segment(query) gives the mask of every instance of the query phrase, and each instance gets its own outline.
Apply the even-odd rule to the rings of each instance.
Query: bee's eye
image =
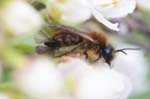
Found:
[[[104,49],[104,53],[107,54],[111,54],[113,50],[113,47],[112,46],[108,46]]]
[[[106,48],[105,51],[106,54],[110,54],[111,52],[112,51],[108,48]]]
[[[104,49],[103,53],[103,57],[107,63],[111,63],[110,62],[113,58],[112,51],[113,53],[113,47],[112,46],[108,46]]]

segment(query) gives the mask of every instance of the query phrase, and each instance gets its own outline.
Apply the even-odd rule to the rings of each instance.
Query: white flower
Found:
[[[76,83],[80,77],[84,72],[88,70],[89,67],[87,63],[82,60],[77,58],[65,57],[63,60],[63,62],[60,62],[58,65],[58,69],[62,74],[64,77],[64,82],[65,80],[64,87],[64,92],[68,94],[65,95],[65,99],[67,98],[68,99],[72,98],[70,97],[75,97],[73,96],[72,96],[72,92],[73,94],[76,86]],[[69,97],[71,98],[68,98]]]
[[[31,33],[37,31],[41,26],[43,21],[40,15],[39,14],[32,6],[21,0],[14,0],[10,2],[6,2],[5,6],[0,10],[0,12],[1,18],[0,16],[1,23],[0,23],[5,29],[17,34]]]
[[[131,50],[129,51],[130,50],[126,51],[127,55],[123,55],[122,53],[118,53],[115,58],[113,64],[114,65],[114,69],[115,69],[120,72],[121,72],[129,77],[133,86],[133,93],[136,94],[142,93],[146,91],[147,89],[146,77],[147,71],[148,70],[147,67],[145,59],[142,51]],[[137,48],[134,46],[129,46],[129,48]],[[126,46],[127,48],[127,45]]]
[[[58,21],[63,24],[78,24],[85,21],[91,17],[92,15],[100,22],[106,26],[110,29],[117,31],[119,31],[118,24],[119,23],[112,24],[114,23],[109,22],[106,18],[110,18],[123,17],[127,15],[129,14],[127,13],[132,13],[135,8],[136,3],[135,0],[49,0],[48,7],[48,9],[52,18]]]
[[[100,13],[104,16],[106,17],[104,18],[112,18],[123,17],[133,12],[135,8],[136,4],[136,1],[134,0],[93,0],[95,7],[99,12],[100,10]]]
[[[120,73],[114,70],[109,68],[108,65],[104,64],[90,65],[84,62],[83,60],[79,59],[69,58],[67,61],[63,62],[58,65],[59,70],[65,75],[65,84],[67,87],[70,93],[73,93],[74,96],[72,97],[79,99],[91,99],[95,98],[102,99],[126,99],[130,93],[132,88],[131,85],[130,81],[127,77]]]
[[[127,15],[129,14],[127,13],[132,13],[134,11],[136,3],[135,0],[87,0],[90,1],[89,7],[90,5],[91,7],[91,12],[99,22],[100,22],[109,28],[113,30],[119,31],[118,24],[119,23],[114,24],[110,22],[106,19],[104,18],[114,18],[123,17]]]
[[[42,98],[48,98],[49,96],[54,97],[60,94],[60,92],[62,89],[63,82],[61,74],[58,72],[54,66],[55,66],[50,60],[43,58],[37,58],[39,59],[32,60],[24,65],[26,66],[20,70],[18,70],[15,76],[16,76],[16,82],[18,87],[26,94],[31,97]]]
[[[62,73],[63,75],[68,76],[66,75],[78,76],[76,77],[80,76],[80,74],[84,73],[88,68],[89,67],[87,63],[84,61],[78,58],[74,58],[68,57],[69,58],[65,58],[66,62],[61,62],[58,64],[58,68]]]
[[[48,10],[50,14],[51,17],[61,23],[64,24],[74,25],[79,24],[87,20],[91,17],[90,10],[89,11],[88,6],[85,0],[47,0],[49,1],[47,7],[48,5]]]
[[[88,71],[83,75],[81,75],[80,79],[77,84],[76,91],[76,95],[78,98],[79,99],[126,99],[129,95],[132,89],[130,81],[127,77],[120,73],[112,69],[105,67],[101,66],[101,67],[90,68],[92,69]]]

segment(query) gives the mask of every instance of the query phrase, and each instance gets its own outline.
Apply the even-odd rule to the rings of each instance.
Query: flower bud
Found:
[[[28,62],[25,65],[23,69],[18,70],[15,76],[16,76],[16,80],[17,86],[21,89],[23,93],[27,94],[29,97],[44,98],[44,99],[49,97],[54,97],[60,95],[60,91],[62,90],[63,81],[60,73],[56,69],[54,66],[55,66],[50,60],[43,58],[39,58],[35,59],[32,59]]]
[[[32,6],[25,2],[21,0],[15,0],[7,2],[6,2],[4,6],[0,10],[0,17],[1,15],[0,19],[1,23],[0,24],[7,32],[15,33],[16,34],[20,34],[31,33],[37,31],[38,31],[41,26],[43,22],[43,21],[40,15],[39,14]]]

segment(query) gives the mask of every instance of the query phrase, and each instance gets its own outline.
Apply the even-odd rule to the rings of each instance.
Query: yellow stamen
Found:
[[[64,0],[56,0],[60,3],[64,3],[66,1]]]
[[[117,7],[118,5],[118,0],[113,0],[114,7]]]
[[[109,3],[99,5],[102,7],[106,7],[110,6],[117,7],[118,5],[118,0],[113,0],[113,1]]]

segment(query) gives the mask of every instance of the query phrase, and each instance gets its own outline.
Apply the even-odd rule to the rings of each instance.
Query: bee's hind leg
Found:
[[[84,54],[86,59],[90,58],[89,57],[87,51],[89,50],[85,49],[84,53],[82,54]]]
[[[102,56],[102,50],[100,50],[98,51],[99,55],[98,53],[98,58],[92,61],[93,62],[97,62]]]
[[[71,50],[64,53],[60,55],[54,56],[55,57],[61,57],[67,55],[69,53],[73,52],[79,48],[84,44],[82,43],[80,43],[80,44]]]

